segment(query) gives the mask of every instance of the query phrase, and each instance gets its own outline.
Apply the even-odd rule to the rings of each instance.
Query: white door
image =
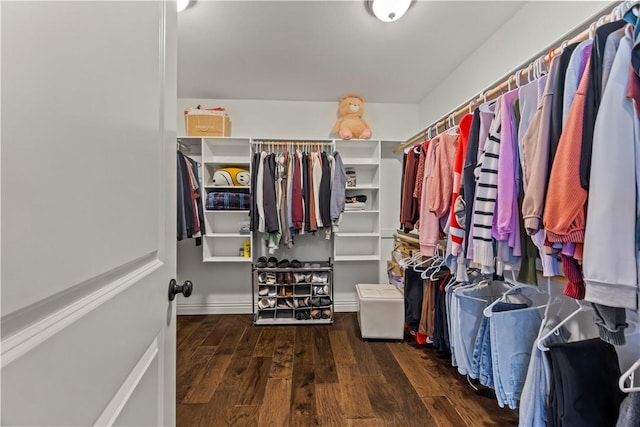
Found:
[[[176,203],[175,196],[176,11],[174,2],[148,1],[0,2],[1,41],[1,345],[1,425],[59,426],[123,425],[134,426],[175,425],[175,308],[166,295],[169,281],[175,274]]]

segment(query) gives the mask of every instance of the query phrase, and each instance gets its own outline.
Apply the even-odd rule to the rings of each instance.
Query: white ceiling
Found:
[[[368,102],[403,103],[418,103],[471,53],[527,2],[509,1],[416,1],[403,18],[393,23],[381,23],[367,12],[364,0],[358,1],[209,1],[199,0],[178,15],[178,97],[185,98],[294,100],[317,101],[336,101],[343,93],[354,92],[363,95]]]

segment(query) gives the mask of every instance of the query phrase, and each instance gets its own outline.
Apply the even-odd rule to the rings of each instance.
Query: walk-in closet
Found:
[[[118,2],[0,1],[2,128],[0,424],[10,426],[56,426],[437,427],[640,427],[640,1],[479,1],[379,0],[309,1],[156,0]]]

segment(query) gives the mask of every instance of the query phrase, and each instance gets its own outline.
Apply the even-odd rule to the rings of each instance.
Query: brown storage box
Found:
[[[223,112],[215,115],[199,114],[189,114],[185,110],[185,130],[187,136],[230,136],[231,132],[231,122],[228,115]]]

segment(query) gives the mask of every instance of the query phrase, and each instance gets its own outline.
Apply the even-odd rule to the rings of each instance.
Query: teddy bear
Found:
[[[364,110],[364,98],[358,95],[350,94],[342,96],[339,105],[339,117],[332,130],[332,133],[346,140],[354,138],[359,139],[367,139],[371,138],[372,134],[370,127],[362,117]]]
[[[213,186],[250,186],[250,174],[248,170],[240,168],[234,167],[225,167],[219,169],[215,171],[213,178]]]

